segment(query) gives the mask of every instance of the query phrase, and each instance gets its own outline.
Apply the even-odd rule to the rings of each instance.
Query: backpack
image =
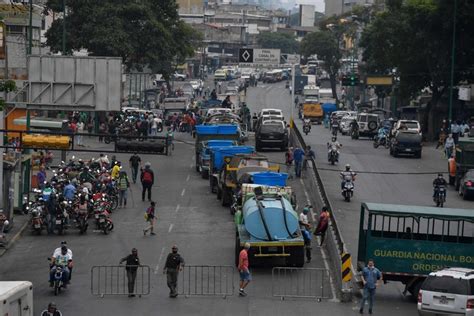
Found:
[[[123,177],[119,177],[118,183],[119,181],[118,185],[121,190],[126,190],[128,187],[128,180],[126,176],[121,176]]]
[[[153,181],[153,177],[151,172],[147,170],[146,169],[143,173],[142,183],[143,182],[151,183]]]

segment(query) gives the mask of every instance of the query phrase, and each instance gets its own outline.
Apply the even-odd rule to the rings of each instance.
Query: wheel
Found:
[[[211,193],[216,193],[216,186],[214,182],[215,182],[214,179],[212,179],[211,177],[210,182]]]
[[[397,150],[394,150],[393,152],[393,156],[396,157],[398,157],[398,153]]]
[[[61,224],[58,228],[58,235],[62,235],[64,230]]]
[[[104,224],[102,229],[105,235],[108,235],[109,230],[108,229],[108,225],[106,224]]]
[[[461,187],[460,185],[458,191],[457,189],[459,196],[463,196],[464,199],[467,199],[465,197],[465,193],[464,195]]]
[[[230,202],[231,197],[228,191],[227,190],[223,190],[222,195],[222,206],[230,206],[231,202],[231,200]]]
[[[444,203],[445,202],[441,200],[440,203],[439,203],[441,208],[443,208]]]
[[[335,164],[335,160],[333,159],[331,159],[331,165],[334,165]]]
[[[415,159],[416,158],[420,159],[422,154],[421,155],[421,150],[419,153],[418,151],[415,155]]]
[[[377,122],[373,121],[372,121],[368,123],[368,127],[370,131],[375,130],[377,127]]]
[[[59,286],[58,281],[56,281],[54,285],[54,295],[57,296],[60,290],[60,284]]]
[[[439,207],[440,205],[440,203],[438,199],[436,202],[436,207]]]
[[[373,147],[376,148],[380,147],[379,146],[379,143],[376,141],[373,142]]]
[[[218,185],[217,187],[217,198],[219,201],[222,197],[222,190]]]
[[[112,196],[111,201],[111,210],[116,210],[118,206],[118,197],[116,196]]]
[[[423,282],[423,280],[420,280],[416,282],[407,290],[410,292],[411,296],[411,298],[413,301],[417,301],[418,297],[418,294],[421,288],[421,286]]]
[[[108,222],[107,226],[109,231],[112,231],[114,228],[114,224],[112,222]]]
[[[351,197],[348,191],[347,193],[346,191],[345,196],[345,200],[346,202],[350,202]]]
[[[300,246],[302,247],[292,247],[290,248],[295,248],[290,250],[290,256],[287,258],[286,263],[287,266],[298,267],[302,267],[304,266],[305,258],[305,251],[304,246]]]

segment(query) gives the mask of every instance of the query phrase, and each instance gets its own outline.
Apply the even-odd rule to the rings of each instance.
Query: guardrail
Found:
[[[274,267],[272,270],[272,296],[279,297],[283,300],[286,298],[311,298],[319,300],[331,298],[330,281],[329,271],[327,269],[317,268],[303,268],[281,267]]]
[[[195,265],[186,265],[183,270],[179,275],[180,280],[178,283],[178,293],[185,296],[222,296],[223,298],[234,295],[234,276],[235,268],[231,266]]]
[[[92,295],[104,297],[106,295],[129,295],[131,294],[141,296],[150,294],[150,266],[138,266],[137,268],[135,280],[129,280],[130,274],[129,276],[124,265],[118,265],[116,266],[93,266],[91,269],[91,291]],[[133,291],[129,288],[133,283]]]

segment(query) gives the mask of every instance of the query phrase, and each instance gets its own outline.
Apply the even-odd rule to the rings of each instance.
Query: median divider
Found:
[[[343,281],[342,275],[343,273],[343,254],[349,254],[344,242],[341,232],[338,226],[336,216],[330,201],[327,195],[315,161],[311,158],[310,164],[312,168],[308,168],[303,179],[303,181],[309,192],[318,192],[318,194],[310,194],[311,202],[315,209],[318,209],[318,215],[323,205],[327,206],[330,214],[330,224],[327,231],[328,237],[325,241],[324,246],[325,250],[329,253],[329,257],[332,267],[331,272],[336,285],[340,290],[338,294],[342,302],[347,302],[352,300],[352,292],[354,279],[351,281]],[[290,142],[295,145],[305,148],[306,144],[302,135],[294,123],[290,136]],[[351,265],[352,272],[354,272],[353,266]]]

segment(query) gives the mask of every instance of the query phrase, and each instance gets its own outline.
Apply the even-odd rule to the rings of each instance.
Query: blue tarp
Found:
[[[238,133],[238,127],[237,125],[227,124],[224,124],[220,125],[197,125],[196,128],[196,133],[200,135],[232,135]]]
[[[255,152],[255,148],[252,146],[227,146],[223,147],[214,147],[210,148],[212,158],[213,158],[213,170],[219,170],[223,167],[224,163],[224,157],[231,157],[237,154],[249,154]]]

